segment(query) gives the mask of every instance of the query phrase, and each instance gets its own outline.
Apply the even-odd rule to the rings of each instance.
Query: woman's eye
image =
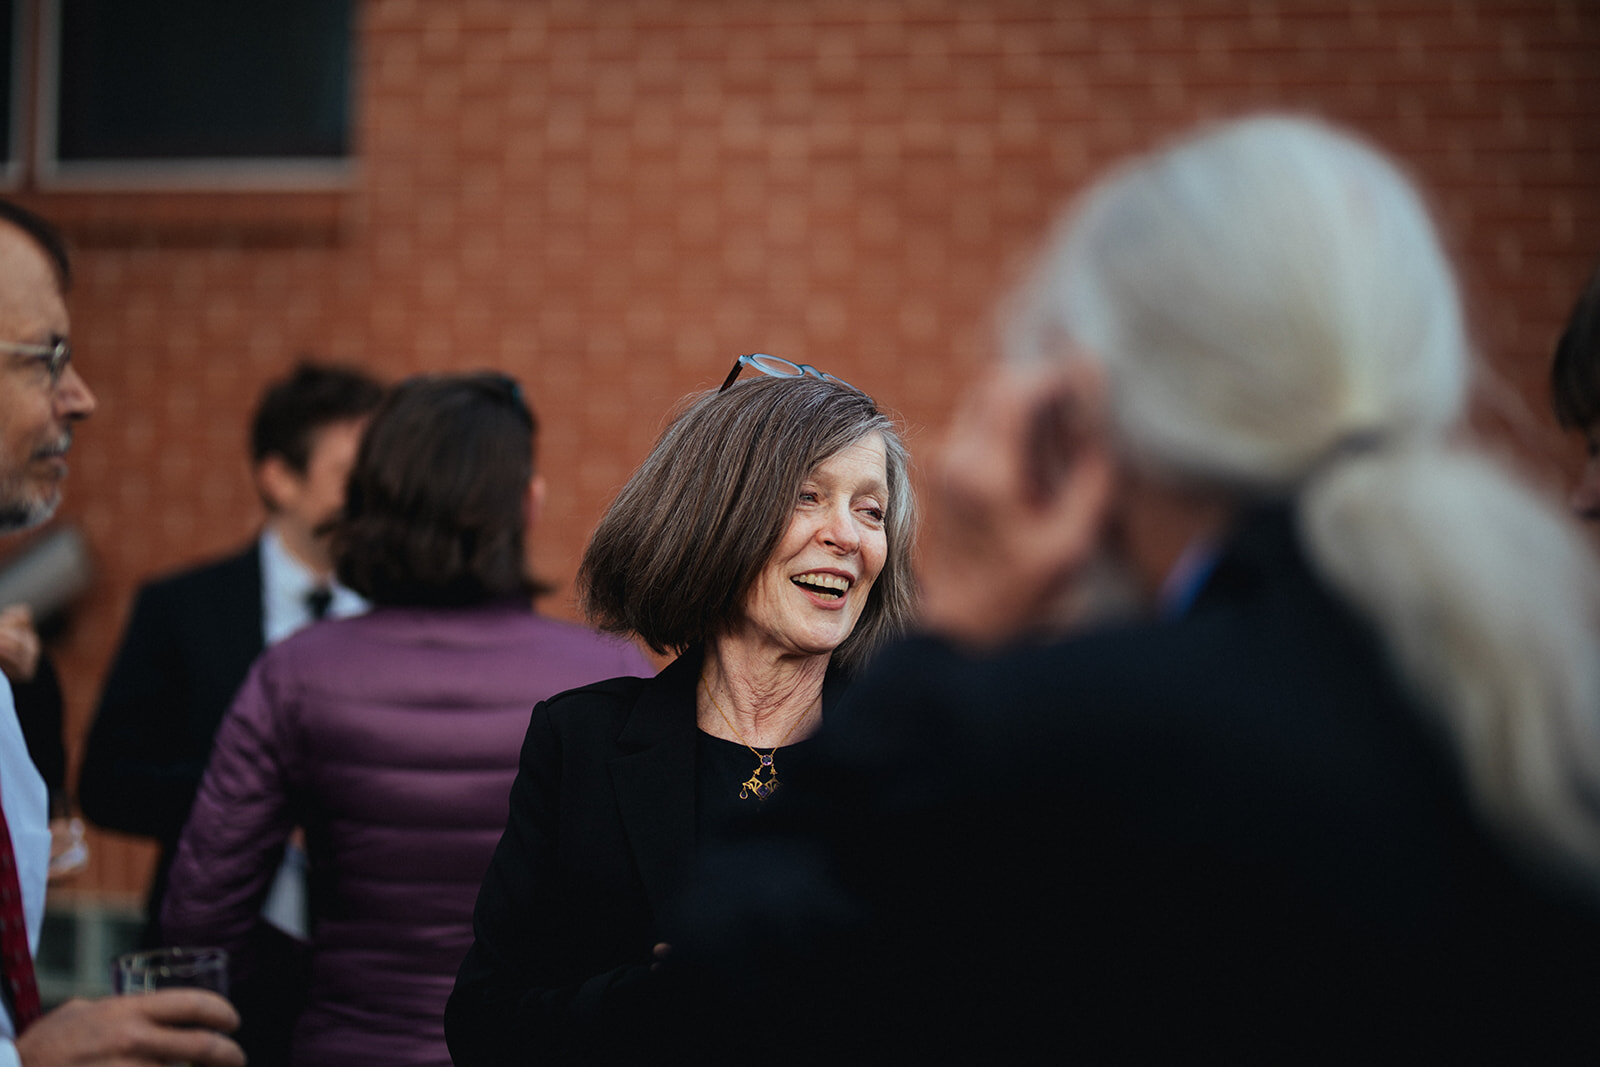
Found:
[[[884,521],[885,513],[883,509],[875,506],[862,507],[861,511],[870,519],[874,522],[880,524]]]
[[[800,492],[798,499],[800,503],[808,504],[812,504],[817,502],[819,498],[817,492],[806,490]]]

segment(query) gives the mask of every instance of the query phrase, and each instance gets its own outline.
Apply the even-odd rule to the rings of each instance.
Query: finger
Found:
[[[162,1027],[153,1030],[144,1043],[145,1049],[151,1059],[163,1063],[181,1063],[211,1067],[245,1067],[246,1057],[239,1045],[222,1034],[209,1030],[172,1027]]]
[[[169,1026],[202,1027],[209,1030],[230,1033],[237,1029],[240,1019],[232,1005],[217,993],[199,989],[165,989],[126,998],[145,1017],[157,1023]]]
[[[28,631],[20,631],[0,629],[0,654],[13,654],[20,657],[32,651],[36,646],[36,638]]]

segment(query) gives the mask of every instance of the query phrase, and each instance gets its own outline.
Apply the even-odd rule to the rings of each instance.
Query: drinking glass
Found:
[[[85,838],[85,828],[81,819],[75,816],[53,816],[50,821],[51,845],[47,871],[48,882],[53,883],[79,873],[87,867],[89,859],[89,850]]]
[[[226,997],[228,993],[228,954],[224,949],[212,947],[167,947],[158,949],[129,953],[116,957],[112,966],[112,980],[114,991],[119,994],[135,994],[170,988],[201,988],[214,991]]]

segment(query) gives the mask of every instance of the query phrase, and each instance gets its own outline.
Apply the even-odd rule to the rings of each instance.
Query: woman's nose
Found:
[[[847,508],[831,509],[826,523],[821,532],[824,542],[845,553],[853,553],[859,548],[861,537],[853,518]]]

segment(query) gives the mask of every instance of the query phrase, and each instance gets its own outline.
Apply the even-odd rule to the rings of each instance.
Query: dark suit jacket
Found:
[[[446,1036],[457,1065],[526,1063],[594,1042],[606,1001],[645,981],[653,944],[662,938],[657,912],[673,892],[693,849],[695,834],[695,695],[700,657],[681,657],[654,679],[618,678],[573,690],[538,704],[533,713],[511,794],[509,820],[481,888],[474,914],[474,938],[445,1011]]]
[[[703,655],[692,649],[652,679],[618,678],[564,693],[535,707],[511,795],[509,820],[479,894],[474,915],[474,942],[461,967],[445,1016],[446,1036],[457,1067],[571,1060],[594,1062],[624,1055],[642,1035],[613,1026],[655,995],[649,968],[653,944],[673,937],[663,917],[669,913],[697,847],[695,700]],[[845,678],[835,670],[824,684],[825,714],[842,692]]]
[[[819,737],[823,749],[761,840],[730,845],[707,864],[672,957],[698,985],[689,1047],[729,1055],[769,1034],[778,1060],[800,1055],[1001,1058],[1039,1046],[1059,1060],[1134,1062],[1476,1061],[1557,1053],[1593,1062],[1600,1000],[1600,939],[1592,912],[1513,864],[1473,810],[1451,752],[1399,680],[1375,633],[1307,568],[1287,508],[1252,516],[1236,533],[1187,617],[973,659],[934,639],[908,641],[872,666]]]
[[[206,765],[216,730],[249,668],[264,647],[259,546],[254,541],[244,552],[151,582],[138,592],[121,645],[113,662],[87,743],[79,783],[81,808],[90,820],[105,828],[157,839],[162,855],[151,889],[149,916],[157,916],[171,859]]]
[[[52,814],[60,813],[55,801],[64,799],[66,759],[63,731],[63,699],[57,672],[48,653],[41,651],[33,678],[28,681],[10,681],[16,712],[30,756],[46,783],[52,803]]]

